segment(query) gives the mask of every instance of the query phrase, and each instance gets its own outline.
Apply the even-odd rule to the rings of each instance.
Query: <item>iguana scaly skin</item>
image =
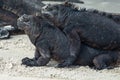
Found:
[[[18,27],[26,32],[26,33],[31,41],[35,46],[36,47],[35,56],[33,59],[26,58],[22,59],[22,64],[29,66],[44,66],[49,62],[51,58],[59,62],[60,62],[58,66],[59,67],[67,67],[71,65],[76,65],[87,66],[87,65],[91,67],[96,66],[93,68],[98,69],[103,69],[110,68],[110,65],[117,62],[119,59],[120,61],[120,53],[116,51],[106,51],[92,48],[87,45],[86,45],[82,43],[81,46],[81,50],[80,47],[80,43],[78,47],[73,47],[71,48],[76,48],[76,50],[78,54],[71,54],[72,52],[70,46],[71,43],[68,42],[70,42],[64,34],[64,33],[57,28],[51,25],[47,20],[40,16],[24,15],[18,19]]]
[[[72,44],[71,47],[74,46],[76,46],[78,41],[77,42],[78,37],[78,35],[80,39],[83,43],[88,45],[92,47],[107,50],[119,50],[120,46],[120,27],[119,23],[118,23],[114,20],[100,14],[94,13],[90,11],[82,10],[80,10],[76,9],[74,5],[67,2],[64,4],[62,4],[50,5],[46,7],[45,6],[42,12],[42,15],[54,25],[61,29],[68,37]],[[75,51],[74,49],[73,51]]]
[[[35,56],[35,60],[27,58],[24,58],[22,61],[22,63],[28,66],[43,66],[47,64],[50,60],[51,58],[57,60],[59,62],[58,67],[67,67],[71,65],[72,65],[75,60],[77,56],[74,54],[70,54],[69,45],[70,44],[67,38],[66,37],[58,28],[54,27],[48,23],[49,22],[45,20],[45,19],[40,16],[36,17],[38,16],[26,15],[24,15],[19,18],[18,19],[18,23],[17,21],[18,27],[19,29],[24,30],[27,35],[29,36],[30,40],[34,45],[36,48]],[[76,47],[79,51],[79,45],[78,48]]]

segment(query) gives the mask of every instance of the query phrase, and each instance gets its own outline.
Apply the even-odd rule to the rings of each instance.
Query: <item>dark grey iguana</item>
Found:
[[[23,33],[23,31],[18,30],[16,23],[17,19],[20,15],[27,14],[36,14],[36,13],[41,11],[41,7],[45,5],[40,1],[42,0],[0,0],[0,22],[1,20],[0,27],[2,27],[7,25],[11,25],[15,27],[15,29],[11,31],[9,31],[5,30],[5,27],[3,31],[1,28],[1,32],[6,31],[6,32],[10,32],[10,34],[12,34],[16,32],[16,34],[21,33]],[[9,36],[8,35],[0,33],[1,37],[1,38],[5,38],[5,36]]]
[[[63,4],[50,5],[43,9],[42,13],[44,17],[48,20],[54,25],[58,27],[66,33],[68,37],[71,41],[71,46],[75,46],[78,41],[76,41],[78,36],[80,37],[81,42],[90,46],[96,48],[107,50],[119,50],[120,48],[120,24],[117,23],[113,20],[107,17],[100,14],[95,13],[88,11],[84,10],[86,11],[76,9],[74,5],[70,3],[66,2],[67,3]],[[73,51],[75,51],[74,49]]]
[[[41,11],[41,7],[45,5],[40,1],[42,0],[0,0],[1,4],[0,5],[0,13],[1,11],[0,15],[0,19],[9,23],[11,22],[11,25],[14,25],[12,24],[16,25],[16,20],[17,22],[16,17],[17,19],[20,15],[27,14],[36,14],[36,13]]]
[[[16,14],[17,15],[29,14],[33,14],[37,12],[35,11],[40,11],[42,6],[44,6],[44,4],[40,1],[42,0],[1,0],[2,4],[3,2],[2,8],[12,12]]]
[[[116,63],[119,59],[120,61],[120,56],[119,52],[111,51],[96,50],[96,49],[88,47],[87,45],[82,44],[80,50],[80,45],[78,41],[79,46],[77,47],[73,47],[71,48],[76,48],[78,54],[69,54],[71,53],[69,40],[67,38],[63,33],[63,32],[49,24],[49,22],[42,17],[41,16],[23,15],[18,20],[18,25],[19,29],[20,29],[24,30],[29,37],[31,41],[35,46],[36,48],[35,57],[32,59],[26,58],[22,59],[22,64],[29,66],[43,66],[47,64],[50,60],[51,58],[56,60],[57,61],[61,63],[57,66],[60,67],[67,67],[71,65],[80,65],[84,66],[88,65],[91,66],[95,66],[96,69],[102,69],[107,68],[111,65],[109,64]]]
[[[69,45],[70,44],[68,40],[64,34],[58,29],[55,27],[54,27],[48,23],[49,22],[45,20],[41,17],[38,17],[30,15],[24,15],[19,18],[18,19],[18,23],[17,21],[18,27],[19,29],[24,30],[27,35],[29,36],[30,40],[36,48],[35,57],[35,61],[29,63],[30,59],[26,58],[22,60],[22,63],[29,66],[43,66],[47,64],[50,60],[52,58],[57,60],[60,64],[59,63],[58,67],[66,67],[72,65],[75,60],[77,56],[73,54],[70,54]],[[80,49],[78,45],[78,48],[76,47],[78,50]]]

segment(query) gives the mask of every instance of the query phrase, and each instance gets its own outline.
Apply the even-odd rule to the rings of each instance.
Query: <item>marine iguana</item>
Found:
[[[72,44],[71,45],[71,46],[75,46],[78,41],[76,41],[78,36],[79,36],[81,41],[79,42],[83,42],[83,43],[88,45],[92,47],[106,50],[119,50],[120,48],[120,25],[113,20],[107,17],[100,14],[94,13],[89,11],[83,10],[85,11],[76,9],[74,5],[68,2],[65,2],[65,4],[60,4],[50,5],[46,7],[45,6],[42,12],[42,15],[54,25],[59,28],[64,32],[65,32]]]
[[[0,4],[1,2],[0,7],[0,13],[1,11],[0,15],[0,19],[7,22],[7,23],[11,23],[12,27],[13,25],[12,24],[16,25],[16,21],[18,21],[16,19],[20,16],[24,14],[36,14],[36,12],[40,12],[41,11],[41,7],[45,5],[40,1],[42,0],[0,0]]]
[[[60,60],[60,65],[59,63],[58,67],[67,67],[71,65],[80,65],[84,66],[88,65],[91,66],[95,66],[95,68],[100,70],[101,69],[109,68],[110,64],[115,63],[119,60],[120,60],[120,53],[116,51],[105,51],[92,48],[87,45],[86,45],[82,43],[81,45],[81,49],[80,50],[80,45],[78,41],[79,46],[74,48],[78,51],[76,52],[80,54],[71,54],[70,45],[71,44],[69,40],[67,38],[64,33],[55,27],[51,25],[48,21],[41,16],[25,15],[24,15],[19,18],[17,24],[18,22],[18,28],[24,30],[29,37],[31,41],[36,48],[35,55],[36,56],[32,59],[25,57],[27,58],[22,59],[22,64],[29,66],[43,66],[47,64],[50,60],[51,58],[54,59],[59,62]]]
[[[58,67],[66,67],[72,65],[75,60],[77,56],[73,54],[70,54],[69,45],[70,44],[68,40],[64,34],[57,28],[55,27],[51,27],[53,26],[49,24],[48,21],[47,21],[41,17],[38,17],[30,15],[24,15],[19,18],[18,17],[17,25],[18,23],[18,28],[25,31],[26,34],[28,35],[30,40],[36,48],[35,56],[35,60],[32,60],[32,63],[31,60],[32,59],[26,58],[25,57],[22,61],[23,64],[30,66],[43,66],[47,64],[50,60],[52,58],[58,61],[59,62]],[[75,48],[79,49],[78,50],[80,49],[79,46]],[[78,44],[80,45],[79,42]]]
[[[40,1],[42,0],[0,0],[0,21],[5,23],[3,24],[4,23],[0,23],[1,24],[0,27],[6,26],[7,25],[11,25],[15,27],[14,31],[12,30],[13,31],[9,31],[11,35],[12,34],[15,32],[17,33],[15,34],[22,33],[24,32],[19,30],[18,31],[16,20],[17,22],[17,18],[21,15],[26,14],[36,14],[36,12],[40,12],[41,11],[41,7],[45,5]],[[3,34],[5,35],[1,34],[1,38],[4,38],[6,36],[8,35]],[[1,32],[3,32],[5,31],[5,27],[4,30],[2,31],[3,27],[1,30]],[[8,32],[7,29],[6,32]]]

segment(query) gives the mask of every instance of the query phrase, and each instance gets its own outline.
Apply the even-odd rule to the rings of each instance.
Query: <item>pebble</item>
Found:
[[[6,67],[9,69],[12,69],[13,68],[13,64],[11,63],[7,64],[6,63]]]

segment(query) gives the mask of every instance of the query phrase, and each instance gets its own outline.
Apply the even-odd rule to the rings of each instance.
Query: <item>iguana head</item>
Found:
[[[31,34],[32,35],[37,36],[41,33],[43,25],[42,24],[44,23],[44,19],[40,16],[32,15],[27,15],[26,14],[22,15],[21,17],[19,17],[17,21],[18,29],[24,30],[26,34]]]
[[[33,20],[32,16],[33,17],[34,16],[24,14],[23,16],[22,14],[22,16],[18,18],[17,23],[19,29],[24,30],[29,30],[32,26],[32,24],[31,24]]]
[[[52,22],[57,26],[59,26],[64,23],[64,19],[65,20],[68,15],[69,17],[69,13],[71,10],[75,10],[76,9],[74,4],[73,4],[69,2],[64,2],[66,3],[58,4],[49,4],[43,7],[42,6],[42,11],[41,11],[43,16],[51,22]]]

